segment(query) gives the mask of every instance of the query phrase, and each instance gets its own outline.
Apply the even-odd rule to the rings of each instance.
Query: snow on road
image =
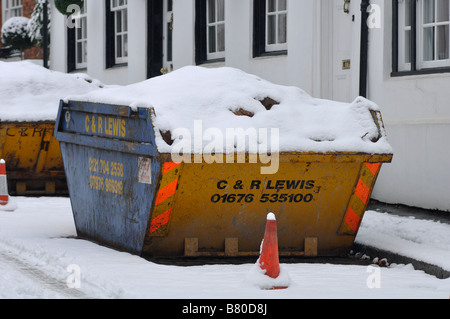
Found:
[[[122,298],[181,299],[271,299],[324,298],[392,298],[425,299],[431,298],[448,299],[450,295],[450,279],[442,280],[414,269],[412,265],[391,265],[385,269],[371,266],[316,264],[282,264],[292,281],[289,289],[277,291],[265,291],[253,286],[246,280],[252,273],[253,264],[237,265],[214,265],[186,267],[159,265],[130,254],[116,251],[87,241],[77,239],[69,198],[30,198],[16,197],[18,207],[15,212],[0,212],[0,298],[7,299],[43,298],[47,299],[90,298],[115,299]],[[357,240],[381,246],[386,245],[396,250],[404,250],[418,258],[427,259],[450,271],[449,244],[450,225],[421,221],[368,211]]]

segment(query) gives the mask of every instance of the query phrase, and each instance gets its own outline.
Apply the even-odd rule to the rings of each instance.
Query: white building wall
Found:
[[[374,192],[374,198],[384,202],[410,205],[430,209],[436,209],[450,211],[450,189],[447,185],[450,180],[450,148],[448,140],[450,133],[450,74],[411,75],[399,77],[391,77],[392,63],[392,5],[390,0],[373,0],[372,3],[380,5],[382,12],[382,29],[370,29],[369,48],[369,91],[368,98],[380,105],[389,140],[394,149],[394,159],[392,164],[384,165]]]
[[[65,29],[64,27],[66,24],[66,17],[59,13],[56,9],[55,11],[53,1],[51,4],[52,8],[51,13],[51,22],[53,27],[51,28],[50,55],[50,68],[62,72],[67,72],[67,32],[61,32]]]
[[[239,68],[247,72],[255,74],[278,84],[299,86],[309,93],[319,97],[322,95],[322,77],[328,78],[327,69],[322,70],[322,65],[326,59],[322,52],[321,27],[324,7],[329,6],[330,0],[288,0],[289,11],[288,26],[288,55],[252,58],[253,29],[253,0],[226,0],[226,61],[222,63],[203,64],[207,67],[229,66]],[[108,84],[128,84],[145,80],[147,76],[147,0],[137,0],[129,1],[129,57],[127,66],[120,66],[105,69],[105,12],[104,1],[94,0],[86,0],[88,15],[88,59],[87,74]],[[195,64],[195,0],[174,0],[173,69]],[[64,27],[67,18],[54,9],[51,17],[53,22],[52,35],[52,69],[67,72],[67,33]]]

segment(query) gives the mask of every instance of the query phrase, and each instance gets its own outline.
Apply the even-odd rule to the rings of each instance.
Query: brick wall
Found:
[[[36,0],[22,0],[23,14],[24,17],[30,18],[36,4]],[[29,49],[24,52],[25,59],[42,59],[42,49],[38,47],[34,47],[34,48]],[[0,1],[0,28],[2,25],[2,7],[1,0]],[[0,48],[1,46],[1,37],[0,39]]]
[[[36,4],[36,0],[22,0],[23,12],[23,16],[30,18]],[[25,59],[42,59],[43,55],[42,54],[42,49],[38,47],[34,47],[34,48],[29,49],[24,52]]]

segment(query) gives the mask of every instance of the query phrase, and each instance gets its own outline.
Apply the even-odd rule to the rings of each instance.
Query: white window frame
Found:
[[[87,40],[88,42],[87,33],[87,16],[86,5],[84,5],[79,15],[75,16],[76,21],[75,26],[76,27],[75,32],[75,69],[83,69],[87,68],[87,53],[82,54],[81,59],[79,63],[80,53],[78,49],[80,45],[81,49],[81,52],[87,52]]]
[[[206,0],[206,28],[207,56],[207,60],[223,59],[225,56],[226,43],[225,42],[225,16],[226,18],[225,9],[225,0]],[[214,18],[211,22],[210,9],[211,1],[215,2]],[[211,50],[211,43],[210,36],[212,36],[210,29],[214,28],[214,38],[215,42],[214,45],[214,50]],[[223,20],[218,20],[222,17],[219,17],[219,5],[223,5]],[[219,28],[223,28],[223,44],[220,43]],[[223,48],[223,50],[220,49]]]
[[[23,7],[22,0],[2,0],[2,20],[4,24],[9,18],[23,16]]]
[[[288,12],[288,0],[265,0],[266,2],[266,19],[265,42],[265,52],[283,51],[288,49],[288,34],[287,30]],[[280,18],[284,15],[286,16],[286,20],[285,41],[280,40],[279,36],[280,36],[279,24]],[[275,43],[269,43],[270,34],[271,34],[270,25],[269,21],[271,17],[275,17],[275,26],[274,24],[275,30],[274,29],[275,36]],[[286,9],[280,9],[279,5],[280,1],[285,1],[286,5]],[[270,11],[270,2],[275,1],[275,11]]]
[[[434,1],[435,5],[434,12],[434,21],[430,23],[425,23],[424,12],[425,0],[409,0],[412,1],[416,1],[415,30],[412,29],[412,20],[411,22],[411,26],[406,26],[406,0],[394,0],[398,2],[398,72],[411,71],[413,68],[411,62],[406,60],[406,47],[407,43],[406,34],[408,30],[411,34],[415,31],[416,35],[415,41],[416,43],[415,48],[412,48],[411,55],[415,52],[416,64],[414,69],[418,71],[427,69],[450,67],[450,21],[441,22],[436,22],[437,5],[437,1]],[[437,56],[438,52],[437,51],[438,40],[436,31],[439,26],[448,26],[447,42],[448,58],[446,59],[439,60]],[[431,27],[435,28],[433,48],[434,56],[433,60],[425,61],[424,58],[424,29]],[[450,2],[448,15],[450,20]]]
[[[450,55],[448,54],[448,59],[440,59],[436,56],[438,55],[437,49],[438,43],[437,34],[438,34],[437,30],[439,26],[448,26],[446,42],[447,40],[447,50],[450,54],[450,3],[449,4],[449,10],[448,14],[449,20],[444,22],[437,22],[438,2],[437,0],[434,0],[434,22],[429,23],[425,23],[424,12],[425,1],[421,0],[418,4],[417,17],[417,35],[418,39],[417,52],[417,59],[418,69],[434,68],[441,67],[450,67]],[[425,39],[424,32],[425,28],[430,28],[434,28],[434,46],[433,50],[434,56],[432,60],[424,61],[424,43]]]
[[[410,36],[412,33],[412,22],[411,20],[408,27],[406,24],[407,23],[406,16],[407,13],[406,8],[406,0],[400,0],[399,2],[398,13],[399,17],[398,18],[398,43],[399,41],[398,50],[398,71],[407,71],[411,70],[411,61],[408,62],[406,58],[406,32],[410,32]],[[410,47],[410,56],[412,53]],[[411,0],[409,1],[415,1]]]
[[[111,0],[111,10],[114,14],[114,50],[115,64],[123,64],[128,62],[128,0]],[[121,23],[120,27],[118,22],[120,18]],[[119,52],[119,47],[120,49],[120,55]]]

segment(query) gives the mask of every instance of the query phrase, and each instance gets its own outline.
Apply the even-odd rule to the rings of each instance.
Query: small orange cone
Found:
[[[2,158],[0,161],[0,205],[2,206],[6,206],[9,202],[9,198],[7,182],[6,170],[6,166],[5,162]]]
[[[271,278],[276,279],[279,277],[280,273],[279,256],[278,249],[277,228],[277,224],[275,216],[272,212],[267,217],[267,221],[265,233],[264,238],[261,249],[260,257],[258,261],[261,269],[265,271],[265,275]],[[286,289],[289,287],[274,287],[271,289]]]

